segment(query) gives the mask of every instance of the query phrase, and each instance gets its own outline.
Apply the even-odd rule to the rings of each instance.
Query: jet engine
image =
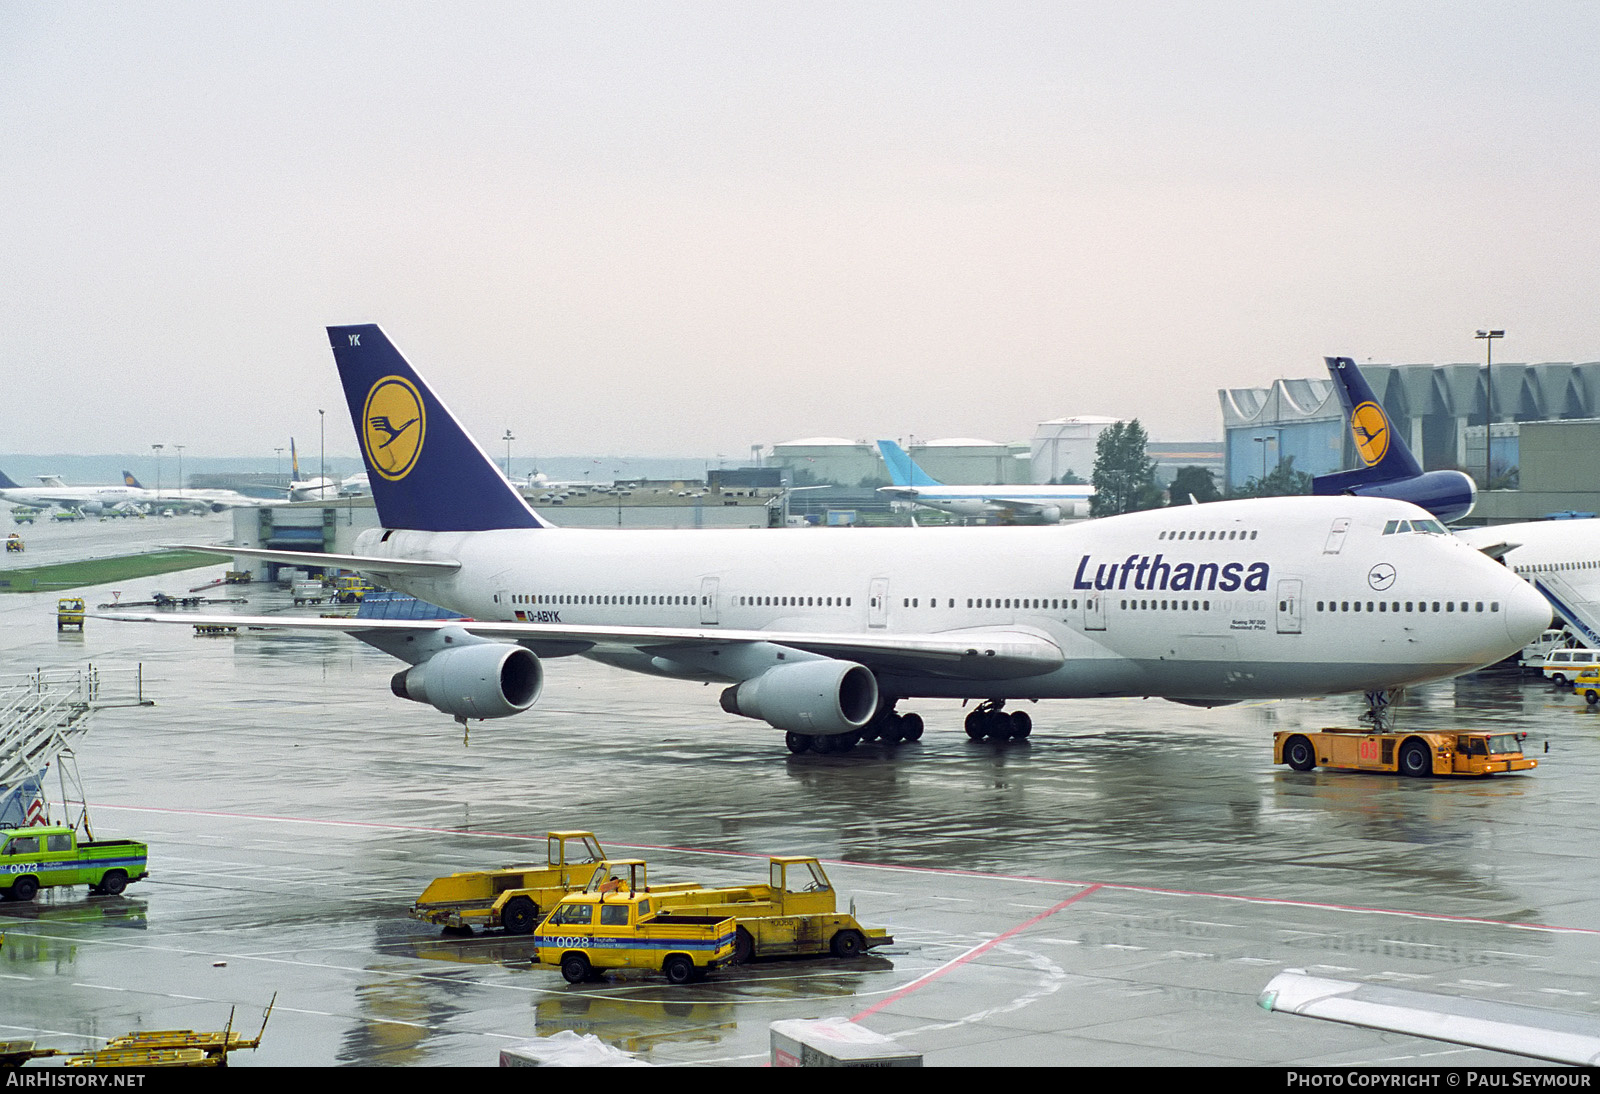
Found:
[[[729,713],[764,720],[776,728],[812,736],[826,736],[858,731],[870,721],[878,708],[878,684],[870,670],[854,662],[824,659],[781,665],[727,689],[721,694],[721,706]]]
[[[538,658],[527,648],[509,643],[485,642],[443,650],[412,668],[396,673],[391,682],[392,691],[400,697],[430,704],[457,719],[506,717],[524,711],[536,701],[542,688],[542,666]]]
[[[1062,507],[1055,505],[1043,506],[1039,511],[1039,516],[1043,523],[1050,524],[1054,524],[1060,522],[1063,518],[1063,511]]]

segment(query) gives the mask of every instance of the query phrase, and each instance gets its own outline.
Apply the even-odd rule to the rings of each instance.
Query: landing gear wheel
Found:
[[[922,717],[915,713],[908,713],[903,716],[901,724],[901,733],[905,741],[916,741],[921,739],[924,731],[924,725]]]
[[[791,753],[798,754],[808,751],[812,746],[812,738],[807,735],[789,732],[786,735],[786,745]]]
[[[674,954],[665,959],[663,966],[663,973],[669,982],[676,985],[681,985],[689,983],[695,979],[696,970],[691,958],[681,954]]]
[[[986,714],[986,727],[988,736],[996,740],[1005,740],[1012,736],[1013,723],[1010,715],[999,709]]]
[[[1433,766],[1429,749],[1418,740],[1410,740],[1402,746],[1398,759],[1399,770],[1402,774],[1412,777],[1422,777],[1432,774]]]
[[[904,716],[895,714],[890,716],[879,730],[879,739],[885,743],[892,745],[900,743],[904,738]]]
[[[830,949],[834,957],[844,959],[856,958],[862,955],[866,949],[864,938],[859,932],[847,929],[839,931],[831,940]]]
[[[1011,725],[1011,737],[1018,740],[1026,739],[1031,735],[1032,727],[1031,716],[1024,711],[1015,711],[1010,715]]]
[[[985,715],[979,709],[968,713],[964,722],[964,730],[971,740],[982,740],[987,734]]]
[[[507,902],[502,912],[501,919],[502,925],[507,933],[521,935],[530,934],[538,920],[538,906],[528,897],[516,897]]]
[[[571,984],[578,984],[590,979],[593,973],[591,965],[587,957],[579,952],[563,956],[560,967],[564,979]]]
[[[1316,764],[1315,750],[1308,739],[1303,736],[1297,735],[1290,738],[1285,744],[1283,751],[1283,758],[1292,769],[1302,772],[1312,770]]]

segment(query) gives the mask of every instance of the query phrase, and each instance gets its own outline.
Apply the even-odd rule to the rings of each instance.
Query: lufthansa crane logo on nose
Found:
[[[1375,465],[1383,459],[1389,444],[1389,424],[1383,411],[1376,403],[1369,401],[1358,405],[1351,413],[1350,424],[1358,454],[1367,466]]]
[[[423,445],[426,415],[421,396],[414,385],[405,379],[391,375],[378,380],[370,390],[363,409],[361,434],[363,447],[369,466],[383,478],[392,481],[403,479],[414,467]]]
[[[1372,567],[1368,575],[1369,586],[1376,591],[1387,591],[1393,584],[1397,575],[1395,567],[1386,563],[1381,563]]]

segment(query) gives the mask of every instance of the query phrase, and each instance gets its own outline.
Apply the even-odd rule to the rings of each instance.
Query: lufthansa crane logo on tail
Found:
[[[1367,401],[1354,408],[1350,417],[1350,425],[1358,454],[1367,466],[1375,465],[1383,460],[1389,445],[1389,423],[1383,411],[1375,402]]]
[[[404,378],[391,375],[378,380],[369,391],[362,414],[361,437],[365,456],[371,469],[387,480],[396,481],[404,478],[414,467],[423,445],[426,417],[423,401],[416,387]]]

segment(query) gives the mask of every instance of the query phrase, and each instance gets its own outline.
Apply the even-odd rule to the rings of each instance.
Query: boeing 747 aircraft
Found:
[[[108,486],[68,486],[56,475],[40,476],[41,485],[37,487],[22,487],[0,471],[0,499],[14,504],[45,508],[53,506],[69,510],[76,509],[93,514],[133,505],[144,505],[151,493],[135,485]]]
[[[1425,507],[1445,522],[1466,516],[1474,505],[1475,491],[1471,477],[1453,469],[1425,472],[1389,420],[1354,361],[1349,358],[1325,358],[1348,418],[1364,468],[1315,478],[1314,493],[1331,495],[1348,492],[1404,499]],[[1590,647],[1600,648],[1600,520],[1588,519],[1524,522],[1458,530],[1456,534],[1468,544],[1489,554],[1534,585],[1546,598],[1568,629]]]
[[[183,615],[184,625],[207,621],[346,632],[408,663],[390,682],[393,692],[464,720],[517,715],[539,698],[547,659],[577,655],[668,679],[722,682],[721,708],[783,731],[790,750],[844,751],[872,734],[890,740],[921,735],[922,719],[895,709],[913,698],[977,701],[966,726],[972,736],[1027,735],[1032,719],[1005,702],[1096,696],[1155,696],[1206,707],[1250,699],[1393,689],[1457,674],[1500,660],[1543,631],[1549,606],[1525,583],[1458,539],[1423,528],[1429,514],[1403,501],[1352,497],[1294,497],[1182,506],[1054,527],[818,530],[599,530],[553,528],[530,507],[377,326],[328,328],[382,527],[361,534],[349,556],[213,547],[215,553],[361,569],[385,583],[471,618],[431,621]],[[1410,535],[1383,534],[1400,519],[1416,526]],[[174,617],[118,615],[113,618],[169,621]]]
[[[905,501],[965,517],[998,517],[1009,522],[1024,518],[1050,524],[1089,517],[1089,499],[1095,488],[1085,485],[1046,485],[1014,484],[977,486],[944,484],[930,477],[896,442],[881,439],[877,443],[893,483],[877,491],[897,501]]]

